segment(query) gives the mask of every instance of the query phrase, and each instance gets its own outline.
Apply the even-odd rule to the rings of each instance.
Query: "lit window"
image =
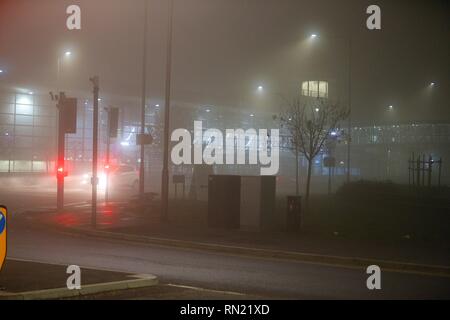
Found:
[[[326,81],[304,81],[302,84],[302,95],[311,97],[320,98],[328,98],[328,82]]]

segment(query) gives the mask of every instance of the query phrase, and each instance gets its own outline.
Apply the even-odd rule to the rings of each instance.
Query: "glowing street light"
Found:
[[[430,87],[433,87],[437,84],[435,82],[431,82],[430,85]]]
[[[260,85],[259,87],[258,85],[258,91],[261,92],[264,90],[264,87]]]
[[[348,80],[347,78],[348,84],[347,86],[348,90],[348,107],[349,111],[348,120],[348,134],[350,138],[352,134],[352,78],[352,40],[351,36],[349,37],[339,37],[347,43],[348,47]],[[352,141],[349,139],[347,146],[347,159],[346,164],[347,162],[346,178],[348,184],[351,178],[351,145]],[[310,34],[310,40],[314,40],[319,37],[316,33]]]
[[[391,105],[387,108],[391,111],[394,109],[393,105]]]
[[[63,55],[60,53],[57,58],[57,75],[56,73],[57,80],[56,78],[57,82],[58,90],[57,89],[58,93],[60,88],[59,88],[63,66],[64,58],[69,58],[72,54],[72,52],[67,50],[68,51],[65,51]]]

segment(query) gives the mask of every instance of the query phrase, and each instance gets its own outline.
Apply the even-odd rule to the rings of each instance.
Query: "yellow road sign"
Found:
[[[6,257],[7,247],[7,211],[6,207],[2,206],[0,206],[0,272],[2,268]]]

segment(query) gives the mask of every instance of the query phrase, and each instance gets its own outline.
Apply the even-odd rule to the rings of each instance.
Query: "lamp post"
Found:
[[[98,168],[98,125],[99,111],[98,107],[99,99],[99,76],[95,76],[89,79],[93,85],[93,95],[94,99],[93,103],[94,107],[93,116],[93,146],[92,169],[92,177],[91,181],[92,187],[92,194],[91,217],[91,224],[93,228],[96,228],[96,219],[97,197],[98,175],[97,176]]]
[[[165,101],[164,135],[163,169],[162,170],[162,183],[161,185],[162,189],[161,196],[162,194],[161,205],[161,218],[164,222],[168,220],[168,207],[169,185],[169,174],[168,170],[169,156],[169,141],[170,109],[171,87],[172,52],[173,23],[173,7],[174,5],[173,0],[169,0],[167,34],[168,35],[167,40],[166,65]]]
[[[57,205],[57,212],[61,212],[64,208],[64,178],[66,173],[65,162],[65,152],[66,142],[65,127],[66,123],[63,122],[64,114],[65,92],[59,92],[60,86],[61,67],[62,67],[61,57],[62,56],[58,55],[57,62],[57,75],[56,73],[57,81],[57,95],[55,96],[51,93],[52,100],[57,101],[58,117],[57,147]],[[65,56],[67,57],[71,55],[71,51],[66,51]],[[30,90],[29,94],[34,94]]]
[[[148,13],[148,0],[144,0],[145,4],[145,11],[143,39],[143,46],[142,85],[141,113],[141,127],[140,129],[141,133],[141,137],[143,137],[145,133],[145,117],[146,95],[146,84],[147,54],[147,35]],[[143,139],[140,139],[140,155],[139,178],[139,195],[141,199],[144,197],[145,189],[145,166],[144,162],[145,154],[145,145]]]
[[[352,91],[351,93],[352,85],[352,81],[351,77],[352,73],[352,65],[351,61],[352,55],[352,41],[350,37],[348,40],[348,105],[349,109],[348,122],[348,133],[347,156],[347,183],[349,183],[351,179],[351,161],[350,163],[351,157],[351,153],[352,133]]]

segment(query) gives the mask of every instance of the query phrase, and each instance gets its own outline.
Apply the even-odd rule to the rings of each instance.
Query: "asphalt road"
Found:
[[[8,257],[68,265],[76,264],[82,267],[87,267],[134,273],[150,273],[158,276],[163,285],[171,284],[183,289],[186,286],[198,288],[187,291],[183,298],[215,298],[230,294],[242,294],[250,297],[298,299],[407,299],[450,298],[450,278],[400,273],[382,272],[382,289],[378,291],[369,291],[366,286],[367,275],[365,270],[277,260],[273,260],[204,252],[90,238],[78,237],[50,230],[33,227],[33,217],[29,215],[17,215],[9,223],[9,238]],[[28,191],[14,192],[2,190],[0,201],[9,206],[12,213],[38,206],[52,205],[53,197],[45,192],[40,194]],[[137,293],[133,298],[152,298],[152,292]],[[165,298],[177,297],[168,290]],[[73,195],[67,198],[75,201],[77,196]],[[202,292],[202,295],[188,294],[194,292]]]

